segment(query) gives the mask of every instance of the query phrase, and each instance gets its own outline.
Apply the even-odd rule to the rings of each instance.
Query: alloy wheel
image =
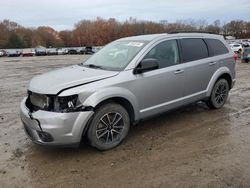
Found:
[[[121,114],[117,112],[109,112],[102,116],[99,121],[98,124],[96,131],[96,136],[98,140],[102,143],[106,144],[111,143],[115,141],[120,140],[122,133],[124,129],[124,123],[123,118]]]

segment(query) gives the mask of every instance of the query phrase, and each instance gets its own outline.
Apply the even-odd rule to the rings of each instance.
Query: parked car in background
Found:
[[[78,53],[76,49],[68,49],[68,54],[73,55],[78,54]]]
[[[85,54],[87,55],[91,55],[95,53],[93,50],[94,49],[90,46],[87,46],[85,49]]]
[[[46,56],[47,55],[46,48],[36,48],[35,51],[35,55],[38,56]]]
[[[242,40],[242,46],[245,47],[249,47],[250,46],[250,42],[247,40]]]
[[[30,49],[24,49],[24,51],[23,49],[21,53],[23,57],[34,56],[35,55],[35,51],[34,51]]]
[[[244,62],[248,63],[250,59],[250,47],[246,47],[248,48],[244,48],[243,51],[241,58],[242,62]]]
[[[79,50],[79,54],[85,54],[85,47],[83,47]]]
[[[55,48],[50,48],[48,49],[47,49],[46,53],[47,51],[47,55],[58,55],[57,49]]]
[[[0,50],[1,56],[2,57],[3,57],[7,56],[7,52],[4,50]]]
[[[10,57],[19,57],[21,54],[21,52],[17,50],[8,50],[7,52],[7,56]]]
[[[55,49],[57,50],[57,54],[60,55],[66,55],[68,53],[67,49],[59,48]]]
[[[233,43],[231,44],[230,45],[230,46],[233,52],[237,53],[241,53],[243,49],[242,45],[241,44]]]
[[[3,51],[0,51],[0,57],[3,57],[4,55]]]
[[[20,107],[20,115],[27,136],[37,144],[54,146],[63,145],[78,145],[85,137],[92,146],[100,150],[107,150],[118,146],[125,138],[129,132],[130,126],[143,119],[148,118],[179,107],[202,100],[212,109],[218,109],[223,107],[235,82],[235,63],[232,52],[222,36],[202,33],[177,33],[173,34],[160,34],[129,37],[117,40],[107,45],[83,63],[60,69],[34,77],[29,83],[27,95],[22,101]]]

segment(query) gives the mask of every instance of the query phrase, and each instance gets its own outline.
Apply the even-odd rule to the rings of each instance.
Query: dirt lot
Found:
[[[237,84],[231,91],[229,100],[223,109],[217,110],[210,110],[202,103],[195,104],[154,118],[143,122],[132,128],[127,139],[120,146],[113,150],[105,152],[101,152],[84,145],[78,149],[54,149],[41,147],[34,144],[26,138],[19,117],[19,105],[21,100],[26,94],[26,87],[28,82],[33,76],[56,68],[79,63],[86,57],[82,56],[50,56],[52,57],[10,58],[0,58],[0,151],[0,187],[132,187],[231,187],[250,187],[250,64],[237,63]]]

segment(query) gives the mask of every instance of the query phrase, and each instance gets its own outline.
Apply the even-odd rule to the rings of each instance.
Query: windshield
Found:
[[[141,49],[145,46],[146,42],[144,41],[139,41],[141,42],[135,41],[116,41],[109,44],[103,48],[98,52],[87,60],[87,61],[82,64],[83,66],[87,66],[91,68],[96,68],[110,70],[120,71],[124,69],[130,62]]]

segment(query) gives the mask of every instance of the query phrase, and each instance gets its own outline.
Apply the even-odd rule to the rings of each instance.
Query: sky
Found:
[[[177,20],[198,19],[205,19],[210,23],[217,19],[221,20],[223,22],[227,22],[234,19],[241,19],[246,21],[250,21],[250,0],[168,0],[89,0],[0,0],[0,20],[7,19],[14,21],[26,27],[49,26],[57,30],[72,29],[77,22],[84,19],[94,19],[97,17],[101,17],[106,19],[111,18],[115,18],[120,21],[124,21],[130,17],[136,18],[139,20],[143,20],[159,22],[161,20],[167,20],[171,23]]]

